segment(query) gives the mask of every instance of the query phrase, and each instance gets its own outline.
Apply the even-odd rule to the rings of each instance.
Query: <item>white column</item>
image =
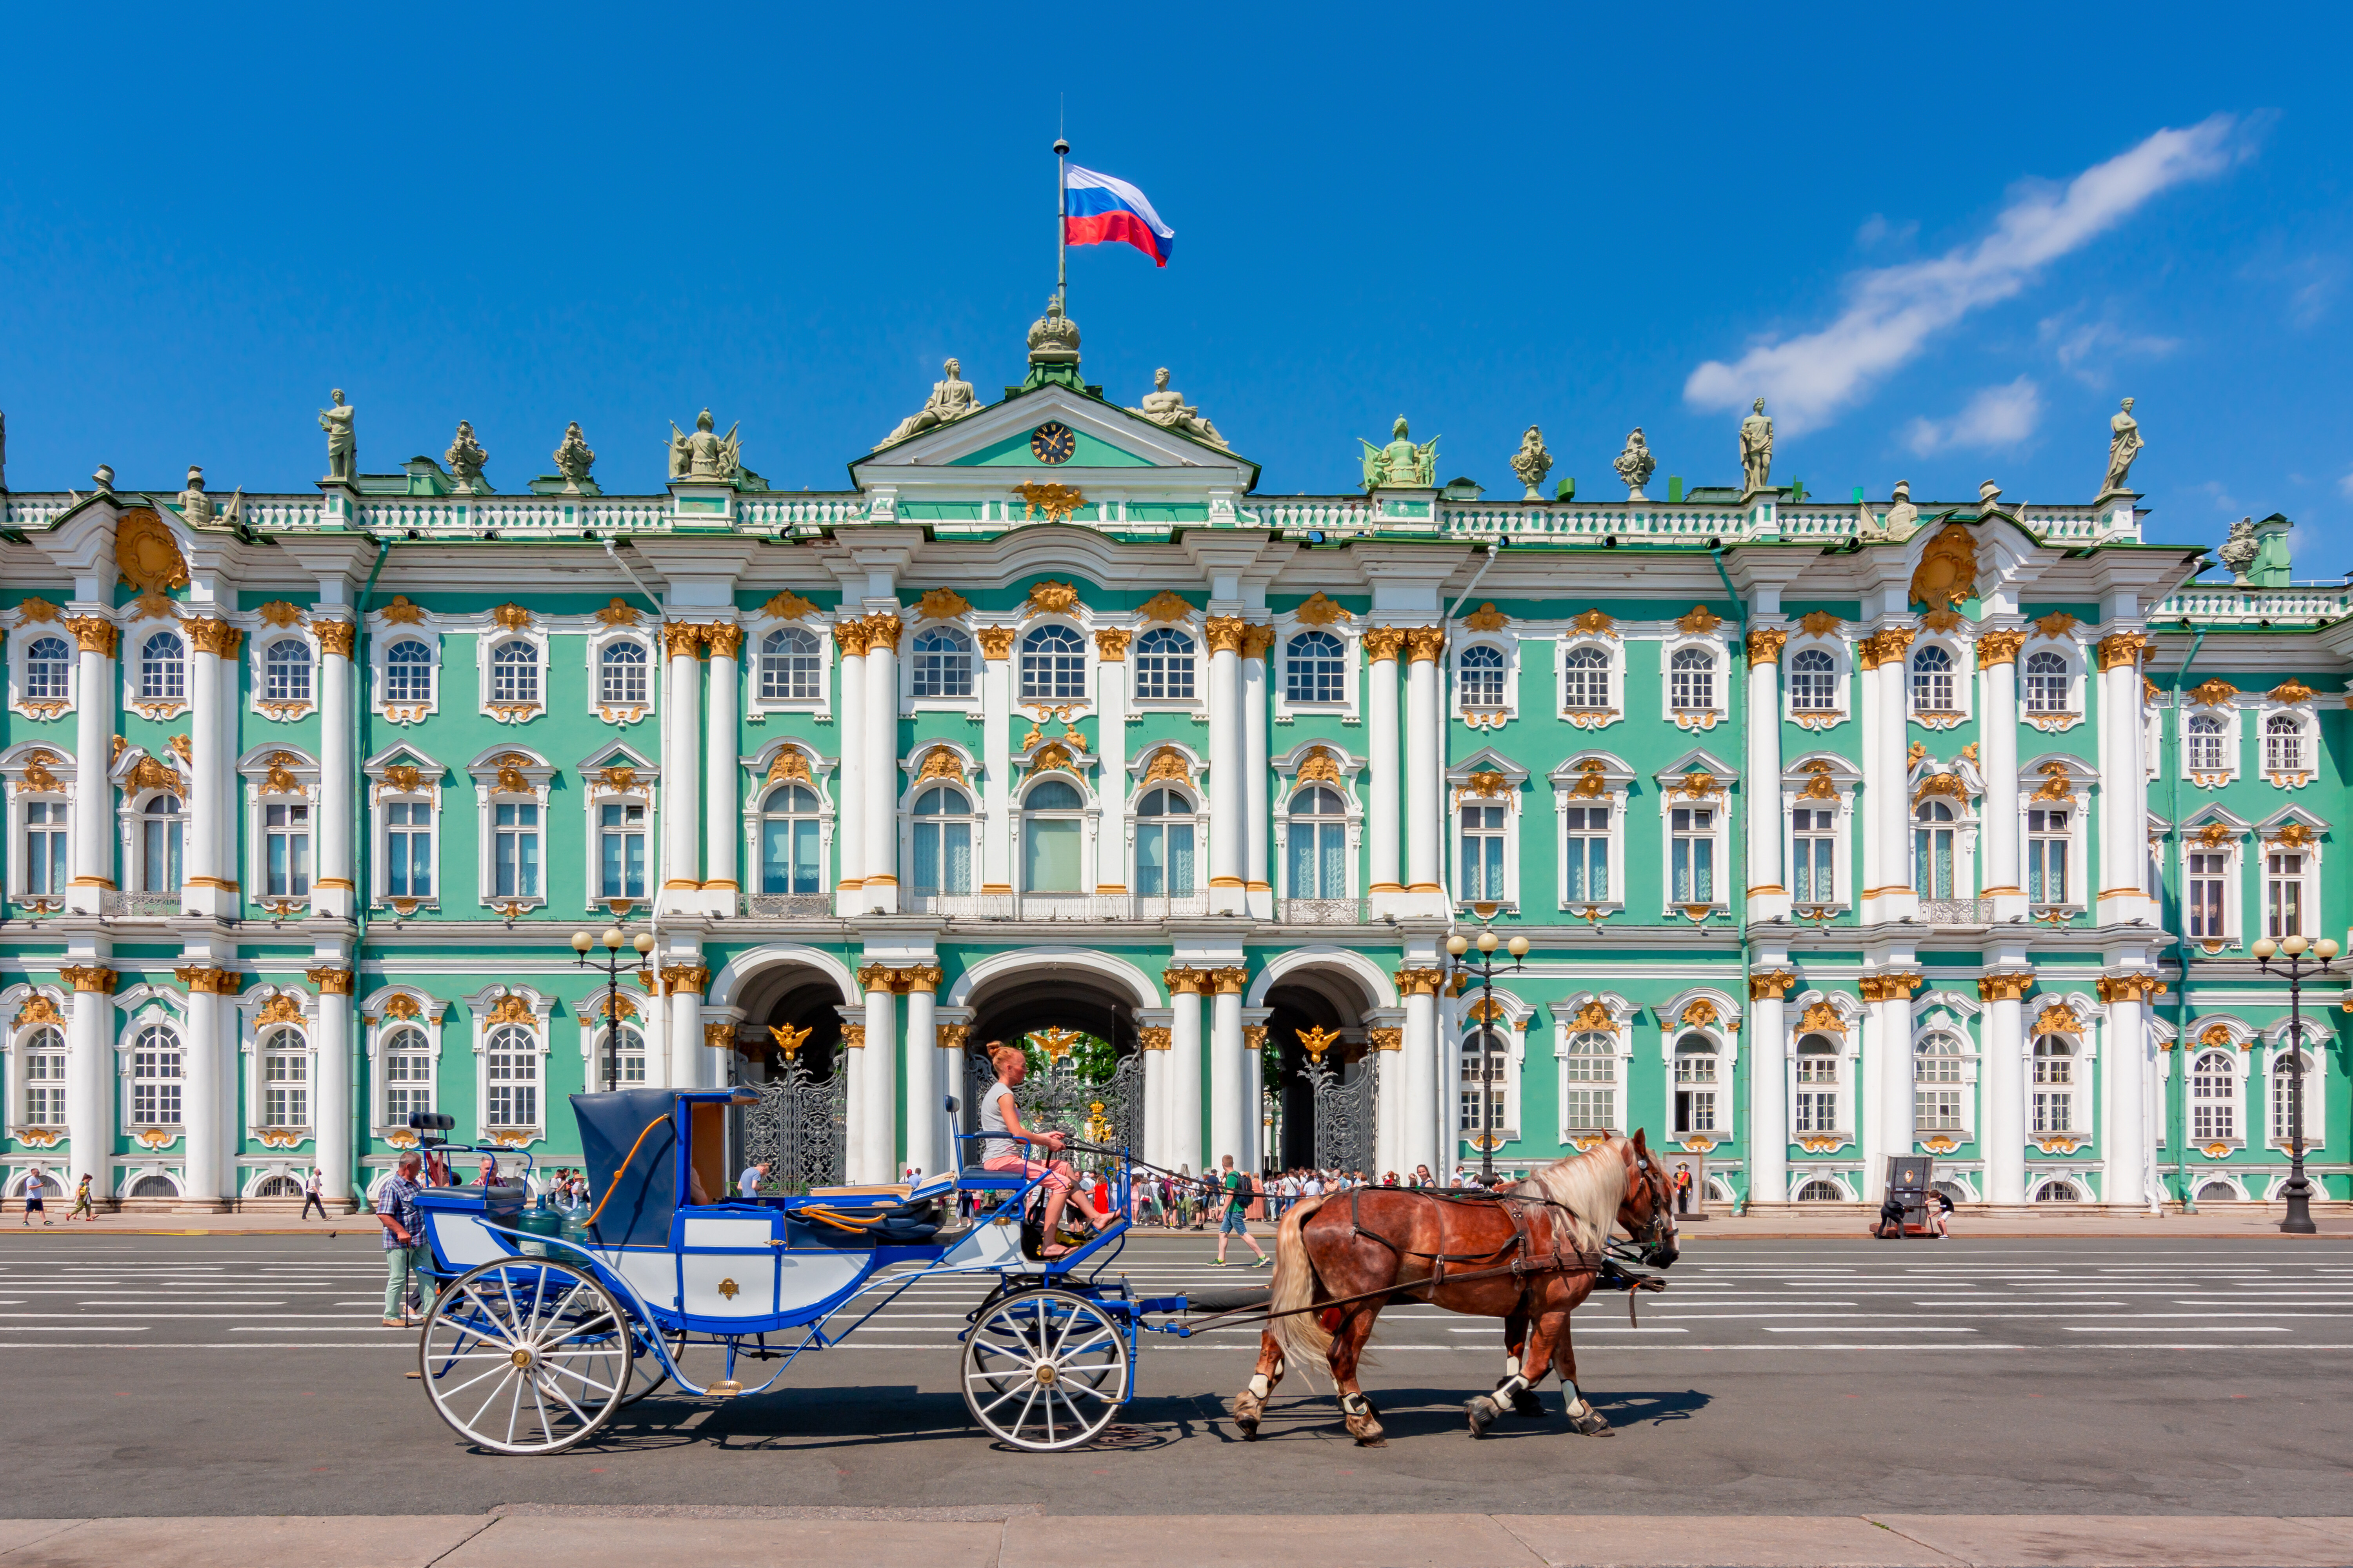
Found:
[[[1140,1147],[1136,1151],[1139,1158],[1152,1164],[1175,1167],[1168,1156],[1170,1078],[1169,1072],[1170,1022],[1161,1018],[1160,1010],[1153,1010],[1139,1016],[1139,1049],[1142,1058],[1143,1089],[1145,1099]]]
[[[1436,1168],[1438,1158],[1435,1135],[1438,1095],[1437,1072],[1439,1047],[1435,988],[1440,970],[1416,971],[1431,977],[1430,983],[1412,983],[1406,995],[1403,1046],[1405,1086],[1400,1157],[1398,1168],[1401,1181],[1422,1163]]]
[[[1269,860],[1270,826],[1267,653],[1274,633],[1271,627],[1248,627],[1244,637],[1240,693],[1244,726],[1245,810],[1247,820],[1245,879],[1249,912],[1260,918],[1271,918],[1273,911]]]
[[[1408,664],[1405,722],[1405,770],[1407,891],[1419,913],[1444,914],[1449,906],[1440,876],[1440,842],[1442,806],[1439,742],[1439,697],[1438,667],[1444,642],[1442,627],[1413,628],[1407,634]]]
[[[224,665],[229,681],[235,680],[237,653],[243,635],[219,619],[204,618],[185,622],[190,653],[188,671],[191,753],[186,779],[187,825],[183,896],[185,914],[234,916],[238,910],[233,849],[224,842],[223,825],[233,816],[225,793],[233,789],[233,763],[224,715]]]
[[[118,1062],[114,1045],[116,1028],[111,992],[117,979],[113,970],[94,965],[62,969],[62,977],[75,987],[68,1020],[67,1136],[69,1143],[69,1160],[76,1180],[82,1171],[92,1175],[94,1192],[102,1199],[114,1190],[109,1157],[113,1139]],[[64,1183],[69,1192],[77,1182],[70,1179]]]
[[[1244,1054],[1242,1034],[1242,989],[1247,980],[1246,970],[1237,967],[1213,969],[1209,977],[1214,990],[1209,1046],[1210,1085],[1209,1145],[1205,1151],[1211,1168],[1217,1167],[1222,1156],[1232,1153],[1239,1167],[1246,1152]]]
[[[1015,632],[1009,628],[982,627],[977,637],[983,651],[982,686],[984,719],[983,742],[983,807],[985,821],[980,857],[981,893],[996,895],[1011,894],[1010,855],[1012,664],[1008,655]]]
[[[1748,918],[1752,921],[1786,918],[1792,900],[1785,881],[1781,795],[1781,733],[1779,711],[1779,662],[1788,633],[1780,627],[1753,630],[1748,636],[1747,801]],[[1750,1173],[1753,1193],[1756,1172]]]
[[[314,915],[350,919],[355,906],[354,820],[360,810],[354,758],[355,734],[353,724],[354,673],[353,662],[355,630],[353,622],[322,620],[312,623],[322,647],[318,671],[321,717],[319,806],[316,814],[317,851],[311,904]],[[338,1177],[329,1165],[329,1193],[350,1196],[349,1171]]]
[[[2147,1171],[2150,1157],[2150,1134],[2147,1110],[2147,1052],[2144,996],[2154,992],[2155,976],[2126,975],[2105,986],[2108,1008],[2101,1067],[2103,1114],[2097,1147],[2102,1158],[2102,1205],[2116,1211],[2133,1211],[2149,1208]]]
[[[1749,981],[1752,998],[1749,1049],[1750,1117],[1746,1138],[1749,1175],[1747,1192],[1749,1203],[1780,1203],[1788,1201],[1788,1044],[1785,1016],[1787,990],[1798,981],[1788,969],[1753,971]]]
[[[1985,789],[1981,805],[1983,854],[1980,895],[1994,900],[1993,917],[1999,922],[2025,916],[2028,908],[2021,865],[2018,784],[2018,722],[2016,660],[2023,634],[2014,630],[1986,630],[1977,639],[1977,655],[1981,673],[1982,719],[1979,726]]]
[[[2144,891],[2147,853],[2147,782],[2142,750],[2144,702],[2138,655],[2147,640],[2135,632],[2121,631],[2102,639],[2096,649],[2100,669],[2099,750],[2101,771],[2099,808],[2101,855],[2097,874],[2097,916],[2101,924],[2121,924],[2152,913]]]
[[[866,1097],[859,1114],[851,1118],[851,1131],[862,1150],[861,1173],[850,1178],[859,1182],[890,1182],[897,1181],[897,1014],[894,971],[874,965],[868,970],[876,978],[865,988],[866,1044],[862,1052]]]
[[[738,867],[742,826],[739,740],[742,626],[719,621],[707,628],[710,651],[707,689],[703,907],[704,913],[733,916],[741,906]]]
[[[307,972],[316,990],[315,1076],[311,1114],[314,1135],[314,1160],[321,1171],[324,1201],[332,1206],[351,1202],[353,1196],[353,971],[347,968],[320,968]]]
[[[1237,1151],[1237,1165],[1248,1171],[1262,1171],[1263,1115],[1262,1055],[1264,1027],[1245,1022],[1241,1025],[1243,1039],[1241,1060],[1243,1083],[1241,1089],[1243,1148]]]
[[[66,623],[78,639],[76,752],[77,765],[71,822],[68,909],[77,915],[104,914],[106,894],[116,891],[114,792],[108,771],[119,689],[115,654],[121,632],[114,625],[94,613],[73,617]]]
[[[1889,782],[1882,792],[1881,831],[1886,842],[1882,863],[1887,878],[1876,918],[1898,920],[1917,913],[1918,896],[1911,886],[1909,765],[1907,756],[1908,648],[1915,634],[1907,628],[1889,628],[1879,634],[1886,649],[1879,680],[1880,721],[1876,735],[1875,776]],[[1907,1145],[1889,1152],[1910,1152]],[[1908,1040],[1905,1065],[1908,1077]]]
[[[667,1002],[665,1017],[669,1038],[670,1076],[668,1087],[694,1088],[707,1086],[706,1060],[707,1050],[702,1026],[701,1011],[704,989],[708,983],[708,970],[695,962],[681,961],[662,965],[659,974]]]
[[[661,628],[667,654],[665,699],[668,714],[667,749],[659,786],[665,859],[658,907],[666,912],[692,912],[700,907],[701,682],[698,656],[702,629],[690,624],[670,621]],[[674,1075],[686,1061],[673,1051],[673,1083],[694,1083]]]
[[[1363,639],[1368,661],[1365,675],[1369,785],[1367,832],[1369,847],[1367,891],[1375,916],[1389,912],[1403,891],[1399,866],[1400,818],[1398,656],[1404,641],[1404,632],[1393,628],[1368,629]]]
[[[867,634],[863,621],[843,620],[833,627],[840,669],[838,707],[839,754],[835,793],[838,871],[837,914],[846,916],[862,914],[867,907],[863,894],[868,848],[864,825],[871,761],[867,746],[868,715],[865,685]]]
[[[1107,628],[1095,632],[1097,650],[1096,692],[1098,779],[1102,780],[1098,837],[1094,860],[1097,894],[1115,896],[1131,891],[1124,882],[1126,802],[1132,783],[1127,771],[1126,711],[1129,692],[1127,658],[1132,633],[1125,629]]]
[[[1850,819],[1862,853],[1862,873],[1853,902],[1857,911],[1876,910],[1877,891],[1891,879],[1881,822],[1885,800],[1904,794],[1901,780],[1883,784],[1879,776],[1881,713],[1878,692],[1883,672],[1866,661],[1872,658],[1867,640],[1859,640],[1851,646],[1858,665],[1854,677],[1854,706],[1859,724],[1857,764],[1862,776],[1859,796]]]
[[[1203,1063],[1201,988],[1208,983],[1208,971],[1194,969],[1172,969],[1166,978],[1171,991],[1172,1017],[1167,1105],[1169,1127],[1166,1162],[1200,1175],[1206,1169],[1203,1149],[1202,1085]]]
[[[878,613],[867,617],[868,650],[865,664],[866,724],[870,784],[864,807],[865,855],[862,909],[895,913],[898,906],[897,852],[898,800],[901,791],[899,701],[896,652],[903,624],[896,614]]]
[[[1206,622],[1211,647],[1209,683],[1209,845],[1211,874],[1208,884],[1209,910],[1213,913],[1240,913],[1246,909],[1247,793],[1244,774],[1240,647],[1247,629],[1243,621],[1232,616],[1213,616]],[[1224,1138],[1228,1123],[1213,1119],[1214,1137]]]
[[[223,1137],[224,1118],[235,1099],[234,1040],[224,1044],[221,998],[208,988],[216,982],[220,970],[198,966],[177,971],[186,988],[185,1039],[183,1058],[183,1159],[185,1196],[195,1203],[214,1204],[223,1196],[222,1174],[227,1149]]]
[[[1868,1196],[1874,1202],[1884,1190],[1886,1157],[1913,1153],[1915,1091],[1910,991],[1920,983],[1918,975],[1885,970],[1863,990],[1867,1005],[1865,1047],[1866,1127],[1863,1130],[1866,1166],[1865,1180]]]
[[[1370,1031],[1372,1048],[1367,1054],[1361,1070],[1377,1073],[1374,1161],[1376,1168],[1367,1175],[1377,1184],[1387,1171],[1411,1169],[1405,1161],[1404,1131],[1408,1095],[1403,1043],[1406,1031],[1398,1025],[1377,1026]]]
[[[905,1052],[906,1163],[919,1167],[926,1178],[948,1168],[944,1139],[944,1097],[936,1033],[936,989],[941,976],[937,966],[918,966],[909,970],[910,983],[906,1009]]]
[[[1990,973],[1980,983],[1980,994],[1988,1001],[1981,1070],[1979,1146],[1986,1161],[1985,1198],[1993,1204],[2020,1204],[2025,1202],[2025,1051],[2023,995],[2034,978],[2030,970]]]

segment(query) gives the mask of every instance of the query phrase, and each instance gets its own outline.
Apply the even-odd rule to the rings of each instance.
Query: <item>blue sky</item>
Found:
[[[2149,446],[2135,472],[2158,538],[2213,544],[2240,514],[2296,517],[2298,577],[2353,570],[2348,166],[2342,11],[2278,9],[2226,22],[2210,7],[1733,8],[1249,7],[619,9],[565,7],[118,8],[100,37],[69,7],[21,10],[10,22],[14,71],[0,117],[0,393],[14,488],[81,487],[102,461],[131,488],[173,489],[195,461],[216,490],[296,488],[325,468],[314,411],[339,385],[358,407],[362,467],[379,472],[474,424],[501,489],[521,489],[577,418],[610,491],[658,487],[669,420],[742,421],[746,461],[780,488],[842,488],[845,467],[918,403],[951,353],[987,394],[1020,376],[1023,334],[1050,291],[1057,95],[1080,162],[1136,182],[1178,234],[1168,269],[1117,247],[1072,252],[1071,302],[1092,379],[1133,404],[1161,364],[1281,493],[1352,488],[1358,446],[1401,412],[1440,442],[1440,470],[1514,494],[1506,460],[1532,421],[1585,495],[1611,494],[1608,461],[1639,423],[1668,475],[1734,482],[1737,411],[1761,391],[1782,423],[1775,472],[1833,498],[1910,478],[1916,496],[2088,500],[2103,471],[2107,416],[2130,393]]]

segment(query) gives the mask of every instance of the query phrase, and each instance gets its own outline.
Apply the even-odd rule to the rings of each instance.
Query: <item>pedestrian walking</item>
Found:
[[[1936,1206],[1932,1214],[1937,1239],[1949,1239],[1948,1217],[1954,1211],[1955,1206],[1949,1195],[1940,1188],[1932,1189],[1936,1201]]]
[[[303,1206],[301,1216],[307,1221],[315,1207],[322,1221],[328,1218],[323,1203],[323,1192],[322,1173],[315,1166],[310,1172],[305,1184]]]
[[[419,1308],[430,1306],[432,1286],[423,1272],[427,1260],[417,1199],[424,1187],[418,1177],[422,1162],[415,1151],[403,1154],[395,1171],[381,1183],[374,1210],[384,1229],[383,1247],[387,1274],[382,1322],[388,1327],[413,1327],[417,1319],[408,1314],[408,1302],[413,1287],[420,1294]]]
[[[69,1215],[69,1224],[73,1218],[87,1214],[90,1223],[94,1223],[97,1217],[92,1192],[92,1176],[85,1171],[80,1177],[77,1187],[74,1205]]]
[[[754,1161],[744,1170],[738,1179],[739,1196],[749,1199],[757,1197],[759,1189],[767,1173],[768,1168],[766,1161]]]
[[[1268,1256],[1247,1229],[1247,1213],[1250,1193],[1249,1179],[1235,1168],[1232,1155],[1222,1156],[1219,1183],[1224,1194],[1224,1210],[1219,1224],[1216,1266],[1226,1266],[1226,1252],[1229,1236],[1239,1235],[1251,1247],[1258,1266],[1268,1263]]]
[[[46,1190],[47,1181],[45,1168],[37,1164],[27,1177],[24,1185],[25,1205],[23,1225],[29,1229],[34,1214],[39,1214],[44,1227],[55,1224],[46,1217]]]

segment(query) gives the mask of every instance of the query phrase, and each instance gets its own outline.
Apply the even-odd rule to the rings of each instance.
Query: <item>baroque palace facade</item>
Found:
[[[1820,500],[1768,479],[1769,425],[1743,427],[1744,485],[1646,495],[1653,461],[1636,439],[1617,463],[1628,500],[1541,489],[1549,461],[1535,430],[1514,461],[1524,500],[1436,482],[1433,445],[1367,443],[1362,494],[1281,499],[1166,382],[1129,410],[1082,380],[1076,329],[1055,308],[1032,330],[1027,379],[984,404],[955,369],[835,494],[769,490],[711,419],[673,436],[666,494],[606,496],[575,427],[549,477],[501,494],[468,428],[440,462],[361,473],[351,407],[324,409],[332,477],[287,494],[132,493],[0,493],[7,913],[0,936],[7,1195],[37,1167],[131,1202],[209,1206],[289,1198],[313,1165],[342,1201],[382,1176],[422,1107],[552,1165],[579,1162],[566,1094],[607,1084],[760,1082],[839,1064],[849,1180],[945,1163],[944,1095],[969,1097],[971,1047],[1050,1026],[1096,1034],[1137,1065],[1136,1137],[1166,1165],[1307,1163],[1353,1103],[1373,1170],[1451,1169],[1483,1128],[1512,1171],[1637,1126],[1676,1150],[1718,1203],[1868,1201],[1889,1153],[1924,1151],[1963,1202],[2263,1200],[2284,1180],[2289,1054],[2306,1053],[2309,1157],[2326,1197],[2348,1197],[2348,1096],[2337,980],[2291,1032],[2288,991],[2249,956],[2256,937],[2340,930],[2348,911],[2320,875],[2346,800],[2347,592],[2289,584],[2284,519],[2238,532],[2237,582],[2198,584],[2199,550],[2148,545],[2121,462],[2089,505]],[[655,944],[617,1009],[568,943],[616,916]],[[1482,1004],[1447,950],[1484,919],[1531,948]]]

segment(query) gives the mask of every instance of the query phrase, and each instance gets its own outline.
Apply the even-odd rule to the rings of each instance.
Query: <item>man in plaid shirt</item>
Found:
[[[421,1158],[412,1150],[402,1156],[395,1172],[382,1182],[374,1209],[384,1229],[383,1246],[387,1274],[383,1319],[385,1327],[410,1327],[418,1320],[408,1314],[406,1300],[412,1281],[419,1287],[423,1307],[431,1305],[433,1287],[423,1272],[427,1260],[421,1214],[416,1199],[424,1188],[419,1179]]]

